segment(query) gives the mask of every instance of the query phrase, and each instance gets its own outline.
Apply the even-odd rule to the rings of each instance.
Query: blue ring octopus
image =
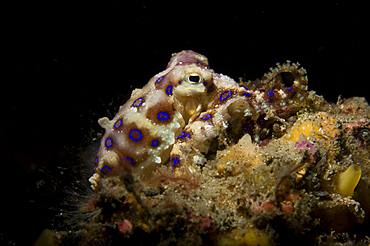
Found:
[[[196,52],[188,50],[173,54],[165,70],[152,77],[148,83],[141,89],[135,89],[132,93],[130,98],[121,108],[111,121],[106,117],[99,119],[98,123],[105,129],[96,158],[95,174],[89,179],[93,189],[97,189],[99,183],[104,178],[118,175],[124,172],[131,172],[141,177],[149,177],[154,170],[161,165],[169,163],[175,167],[182,165],[192,166],[195,160],[208,152],[212,141],[218,137],[221,131],[227,129],[232,123],[234,128],[248,129],[253,124],[260,124],[273,117],[286,117],[297,111],[304,105],[307,91],[307,80],[306,71],[297,64],[288,62],[273,69],[263,76],[261,80],[238,83],[228,76],[216,73],[210,68],[206,57]]]

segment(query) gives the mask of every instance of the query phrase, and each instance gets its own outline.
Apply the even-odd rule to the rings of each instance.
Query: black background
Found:
[[[187,49],[196,51],[208,57],[211,66],[216,72],[228,75],[236,80],[240,77],[253,80],[260,77],[278,62],[282,63],[288,60],[300,63],[308,72],[309,88],[331,102],[336,102],[337,97],[367,96],[369,40],[367,36],[370,23],[364,11],[366,7],[353,2],[335,1],[323,1],[319,3],[283,3],[279,1],[237,5],[230,3],[215,4],[180,2],[164,5],[154,2],[149,4],[136,4],[125,1],[93,1],[87,2],[65,1],[17,3],[13,6],[4,9],[7,15],[2,36],[6,43],[2,48],[6,55],[2,57],[7,71],[2,79],[2,109],[0,138],[1,156],[4,176],[2,180],[4,212],[13,216],[2,233],[2,243],[32,243],[44,228],[52,228],[47,221],[52,214],[47,207],[59,193],[55,191],[45,195],[45,186],[41,192],[35,183],[46,178],[40,174],[40,168],[48,170],[52,176],[57,166],[63,166],[64,159],[75,159],[75,154],[89,144],[99,128],[96,122],[99,117],[115,115],[118,106],[125,102],[134,88],[142,88],[154,74],[164,70],[172,53]]]

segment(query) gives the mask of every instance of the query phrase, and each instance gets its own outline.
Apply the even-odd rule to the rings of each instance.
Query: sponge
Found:
[[[338,183],[338,192],[343,196],[353,196],[355,187],[356,187],[361,177],[361,173],[362,173],[360,166],[359,166],[355,164],[350,165],[347,170],[342,173],[339,174]]]
[[[222,246],[230,246],[228,245],[236,246],[240,245],[255,246],[271,246],[272,244],[269,239],[269,235],[255,228],[241,229],[243,228],[237,228],[228,235],[223,236],[218,242],[217,245]]]

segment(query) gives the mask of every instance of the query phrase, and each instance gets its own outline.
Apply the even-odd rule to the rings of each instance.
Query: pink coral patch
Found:
[[[118,222],[117,225],[119,232],[124,235],[127,235],[131,234],[132,230],[132,227],[130,222],[126,220],[122,221],[124,222]]]

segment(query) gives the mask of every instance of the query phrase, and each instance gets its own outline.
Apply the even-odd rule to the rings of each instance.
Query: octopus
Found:
[[[258,132],[261,124],[271,118],[284,118],[295,112],[304,105],[307,91],[307,79],[306,72],[299,64],[288,61],[282,65],[278,63],[276,68],[272,68],[259,80],[238,83],[228,76],[217,73],[210,68],[207,57],[193,51],[187,50],[173,54],[165,70],[157,74],[141,89],[135,89],[132,93],[130,98],[119,110],[114,118],[110,120],[106,117],[99,119],[98,123],[105,129],[96,158],[95,167],[95,172],[90,179],[91,186],[96,190],[100,182],[107,177],[119,175],[124,172],[129,172],[137,175],[141,178],[149,177],[154,170],[161,165],[169,164],[176,168],[183,165],[188,166],[205,163],[204,154],[208,153],[213,141],[219,137],[221,132],[229,130],[237,133],[248,130],[252,126],[254,133]],[[253,139],[258,142],[258,133]]]

